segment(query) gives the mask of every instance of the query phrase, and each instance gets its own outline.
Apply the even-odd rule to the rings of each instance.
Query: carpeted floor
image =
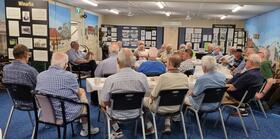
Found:
[[[276,139],[280,138],[280,131],[279,127],[280,119],[280,115],[268,113],[268,119],[265,119],[263,115],[259,111],[254,111],[259,125],[260,125],[260,131],[257,131],[252,119],[251,116],[244,118],[250,138],[253,139],[264,139],[262,138]],[[27,139],[31,137],[32,130],[32,126],[26,112],[15,111],[12,121],[10,125],[6,139]],[[206,139],[219,139],[224,138],[224,134],[222,129],[220,125],[215,128],[213,126],[216,118],[218,118],[218,114],[210,114],[207,119],[205,126],[204,135]],[[235,117],[231,117],[227,123],[226,126],[229,138],[234,139],[239,139],[246,138],[241,125],[239,118]],[[0,95],[0,128],[4,130],[8,116],[11,106],[11,102],[9,98],[7,93],[2,92]],[[97,139],[105,138],[105,123],[103,122],[103,118],[101,118],[101,122],[97,122],[98,107],[91,106],[91,124],[100,128],[101,132],[97,135],[91,137]],[[200,138],[198,130],[195,119],[191,116],[186,116],[186,126],[189,139],[198,139]],[[50,139],[57,138],[57,133],[55,127],[46,127],[42,124],[39,129],[38,138],[41,139]],[[159,135],[159,138],[164,139],[175,139],[184,138],[183,133],[178,123],[174,123],[172,126],[172,131],[173,131],[171,135]],[[124,139],[129,139],[134,138],[132,135],[134,123],[129,123],[121,126],[124,129],[125,135]],[[68,138],[79,139],[84,137],[79,136],[79,131],[81,127],[77,124],[75,124],[76,130],[76,136],[72,137],[69,125],[68,130]],[[164,122],[162,118],[157,118],[159,134],[161,130]],[[139,121],[138,127],[138,131],[137,138],[142,138],[141,125]],[[152,135],[146,137],[149,139],[155,138]],[[278,110],[272,110],[272,112],[279,112],[279,107]],[[227,112],[224,112],[224,117],[226,116]]]

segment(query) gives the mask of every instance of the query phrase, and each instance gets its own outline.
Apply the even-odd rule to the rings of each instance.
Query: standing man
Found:
[[[97,66],[95,61],[93,57],[94,54],[92,52],[88,52],[87,54],[79,50],[80,45],[76,41],[72,41],[70,45],[71,45],[71,49],[67,51],[67,55],[68,53],[70,63],[74,65],[73,68],[73,70],[90,71],[91,71],[91,76],[94,77],[94,72]]]
[[[9,83],[13,84],[26,85],[34,89],[37,81],[36,78],[38,74],[37,70],[27,64],[30,56],[29,53],[29,51],[27,47],[21,44],[19,44],[14,47],[13,54],[15,60],[12,61],[11,64],[4,66],[3,71],[3,80],[2,78],[3,83]]]

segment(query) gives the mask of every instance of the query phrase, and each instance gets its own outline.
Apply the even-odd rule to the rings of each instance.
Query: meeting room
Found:
[[[220,139],[266,139],[279,139],[280,105],[280,1],[272,0],[245,0],[239,1],[231,0],[52,0],[0,0],[0,139],[53,139],[57,138],[70,139]]]

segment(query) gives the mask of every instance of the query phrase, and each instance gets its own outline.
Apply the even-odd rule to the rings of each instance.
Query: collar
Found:
[[[65,70],[64,69],[56,65],[53,65],[48,68],[50,69],[61,70]]]
[[[122,72],[126,72],[133,71],[131,67],[124,67],[126,68],[122,68],[118,71]]]

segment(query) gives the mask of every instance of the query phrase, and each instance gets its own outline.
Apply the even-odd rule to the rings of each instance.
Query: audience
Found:
[[[188,94],[189,95],[185,98],[185,102],[187,105],[196,109],[206,110],[210,110],[216,107],[217,107],[218,103],[210,103],[201,105],[202,102],[205,94],[203,94],[203,91],[209,88],[225,87],[226,81],[226,76],[221,73],[216,71],[216,65],[217,65],[215,57],[206,55],[208,56],[202,56],[202,67],[204,74],[196,80],[194,87]]]
[[[138,71],[143,73],[148,76],[157,76],[161,74],[165,73],[166,69],[164,64],[156,59],[157,58],[157,54],[158,52],[157,48],[153,47],[152,46],[149,50],[148,56],[149,55],[148,61],[142,63],[138,69]]]
[[[138,47],[136,48],[134,52],[134,56],[135,56],[137,60],[146,60],[148,57],[148,52],[145,48],[145,44],[144,41],[139,41],[138,43]]]
[[[181,58],[183,62],[181,62],[179,69],[179,71],[183,73],[188,70],[193,70],[195,66],[194,63],[193,63],[191,58],[192,58],[193,53],[191,49],[186,49],[182,52],[181,57]]]
[[[152,91],[149,97],[145,97],[144,100],[144,106],[150,110],[153,111],[157,110],[156,109],[157,99],[161,90],[174,89],[181,89],[188,88],[188,77],[182,73],[180,73],[178,69],[180,65],[181,59],[179,55],[173,55],[168,58],[167,64],[167,68],[168,72],[159,76],[158,80],[156,85]],[[169,107],[159,107],[159,113],[170,113],[175,112],[179,110],[179,106],[171,106]],[[170,133],[171,131],[171,117],[166,117],[165,122],[165,126],[163,132],[164,133]],[[147,127],[146,131],[147,130],[146,134],[149,134],[154,133],[153,126],[149,119],[145,116],[146,123]]]
[[[112,44],[109,48],[109,58],[106,59],[99,63],[95,71],[95,77],[104,77],[104,75],[113,74],[117,72],[117,57],[119,50],[119,45],[116,43],[112,43]]]
[[[179,45],[179,50],[182,50],[186,49],[186,45],[184,43]]]
[[[67,55],[68,53],[70,63],[74,65],[73,68],[73,70],[90,71],[91,71],[91,76],[94,77],[94,72],[97,66],[95,61],[93,57],[93,53],[92,52],[88,52],[87,54],[79,50],[80,45],[76,41],[72,41],[70,45],[71,45],[71,49],[67,51]]]
[[[227,87],[229,87],[227,90],[227,92],[222,102],[226,104],[239,103],[247,90],[250,92],[247,93],[251,94],[255,94],[257,90],[252,89],[252,87],[260,86],[263,84],[264,80],[260,70],[261,58],[256,54],[251,54],[246,60],[245,66],[247,70],[239,76],[236,78],[234,78],[228,82]],[[241,111],[241,113],[243,113],[247,115],[246,111]],[[249,90],[247,89],[251,88],[251,90]]]
[[[208,45],[208,49],[207,50],[208,54],[212,54],[214,49],[214,44],[210,43]]]
[[[243,51],[241,49],[237,49],[234,54],[234,58],[232,68],[234,69],[238,67],[243,60],[244,59],[242,55]]]
[[[166,50],[162,53],[161,57],[160,57],[162,62],[166,63],[168,58],[172,55],[173,55],[173,50],[171,44],[169,44],[166,46]]]
[[[166,50],[167,45],[166,44],[162,44],[162,45],[158,52],[158,57],[161,57]]]
[[[214,49],[214,50],[211,55],[215,57],[218,62],[219,60],[223,55],[223,52],[222,54],[220,46],[216,46]]]
[[[87,103],[86,93],[83,88],[79,88],[79,87],[75,74],[72,73],[65,70],[67,68],[68,62],[68,57],[65,53],[57,52],[52,55],[51,65],[48,70],[41,72],[37,77],[37,81],[36,90],[43,93],[55,95],[60,96],[71,99],[74,101]],[[72,120],[78,115],[87,113],[86,108],[81,106],[82,105],[75,105],[71,103],[65,103],[66,120],[68,121]],[[51,100],[52,104],[55,111],[55,115],[57,119],[62,119],[62,112],[60,104],[61,103],[57,100]],[[86,117],[81,119],[82,123],[82,128],[80,134],[82,136],[87,136],[88,134],[88,125]],[[96,134],[99,132],[99,128],[91,128],[90,130],[90,134]]]
[[[136,92],[147,92],[149,88],[147,80],[147,77],[143,74],[135,71],[130,67],[135,64],[134,63],[134,58],[133,54],[130,49],[126,48],[122,48],[118,54],[117,63],[118,61],[119,69],[120,67],[119,72],[113,75],[109,76],[106,80],[102,90],[101,93],[103,95],[102,100],[102,106],[106,111],[106,106],[110,107],[110,100],[111,94],[115,93]],[[139,110],[131,110],[129,111],[115,111],[114,110],[113,115],[109,115],[113,118],[122,119],[133,118],[139,114]],[[116,137],[117,138],[121,138],[123,135],[122,131],[115,120],[112,121],[113,131],[112,136]]]
[[[243,59],[240,63],[236,68],[232,69],[232,72],[234,76],[238,75],[246,71],[245,65],[246,65],[245,59],[251,55],[251,54],[255,54],[256,52],[257,51],[253,48],[246,48],[245,51],[245,58],[243,58]]]
[[[226,55],[221,58],[219,59],[221,60],[219,60],[221,64],[229,68],[231,68],[234,64],[235,56],[234,56],[237,50],[233,47],[230,47],[229,50],[229,54]],[[242,51],[241,54],[242,56]]]
[[[29,51],[27,47],[21,44],[19,44],[15,46],[13,50],[13,55],[15,59],[15,60],[12,61],[11,64],[5,65],[3,69],[3,77],[2,79],[3,83],[15,84],[22,85],[26,85],[33,89],[35,88],[37,80],[36,78],[38,74],[37,70],[27,64],[30,56],[29,53]]]

